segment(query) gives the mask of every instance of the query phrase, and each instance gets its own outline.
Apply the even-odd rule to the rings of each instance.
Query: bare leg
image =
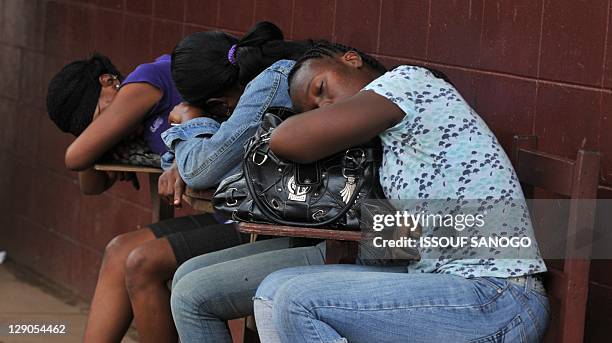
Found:
[[[106,248],[90,310],[83,340],[87,343],[100,342],[120,342],[129,326],[132,320],[132,312],[128,295],[125,286],[125,266],[127,257],[134,248],[146,242],[155,240],[155,235],[147,228],[120,235],[111,240]]]
[[[177,268],[177,261],[167,239],[161,238],[141,245],[132,251],[127,258],[125,283],[129,294],[139,336],[141,342],[178,342],[178,337],[171,314],[170,301],[170,292],[166,284],[172,277]]]

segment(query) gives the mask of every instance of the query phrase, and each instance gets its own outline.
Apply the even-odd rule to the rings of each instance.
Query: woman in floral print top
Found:
[[[275,154],[304,164],[368,141],[376,136],[381,137],[384,153],[379,179],[387,197],[398,200],[400,204],[418,204],[417,209],[425,213],[486,213],[484,225],[452,230],[458,236],[503,239],[526,237],[532,244],[502,248],[465,246],[460,248],[420,246],[421,259],[403,267],[377,267],[357,265],[333,265],[291,268],[273,273],[262,282],[255,298],[256,319],[271,317],[261,330],[264,341],[309,342],[381,342],[536,341],[542,338],[548,322],[548,299],[536,274],[547,271],[538,249],[520,185],[508,158],[494,135],[453,86],[427,69],[414,66],[400,66],[386,73],[371,67],[372,58],[349,47],[323,42],[297,62],[289,78],[293,106],[303,114],[288,119],[273,133],[270,144]],[[440,237],[448,234],[449,229],[423,226],[423,237]]]

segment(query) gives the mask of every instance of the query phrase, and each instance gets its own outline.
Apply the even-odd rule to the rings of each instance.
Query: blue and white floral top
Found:
[[[447,273],[465,277],[510,277],[545,272],[546,268],[539,252],[520,185],[510,161],[494,135],[483,120],[466,102],[452,85],[434,75],[425,68],[403,65],[382,75],[364,88],[387,98],[401,108],[405,114],[401,122],[381,133],[384,155],[380,173],[381,183],[388,199],[431,201],[437,199],[452,200],[485,199],[490,202],[509,201],[519,204],[521,214],[517,216],[499,216],[499,222],[490,223],[479,229],[465,234],[502,237],[525,236],[532,238],[531,247],[519,247],[508,257],[507,251],[502,255],[496,248],[487,249],[486,256],[478,255],[468,247],[450,254],[443,248],[419,248],[421,260],[408,265],[409,272]],[[424,228],[423,236],[436,235]]]

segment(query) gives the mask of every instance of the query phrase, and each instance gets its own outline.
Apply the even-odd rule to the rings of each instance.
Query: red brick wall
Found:
[[[325,38],[349,44],[375,55],[388,64],[415,63],[427,64],[447,72],[467,100],[485,119],[507,148],[514,133],[538,134],[542,150],[572,157],[580,146],[603,152],[602,184],[612,185],[612,22],[611,0],[275,0],[92,0],[70,1],[0,0],[0,109],[3,120],[0,130],[0,181],[4,194],[1,200],[3,212],[0,246],[9,250],[10,256],[87,296],[91,293],[104,244],[116,234],[146,224],[150,215],[146,181],[141,179],[144,190],[135,193],[125,184],[100,197],[80,196],[74,175],[63,167],[63,153],[71,138],[58,132],[44,113],[44,91],[50,76],[71,59],[83,56],[94,48],[109,55],[125,74],[138,64],[170,50],[183,35],[196,31],[217,28],[237,33],[244,32],[255,21],[265,19],[276,21],[290,39]],[[610,263],[595,267],[591,295],[589,336],[594,339],[612,324],[612,281],[604,276],[610,271]]]

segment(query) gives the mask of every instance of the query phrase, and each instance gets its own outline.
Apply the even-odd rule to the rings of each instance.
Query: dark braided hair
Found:
[[[101,88],[99,77],[104,74],[112,74],[122,80],[122,76],[117,69],[106,56],[94,52],[90,58],[74,61],[62,68],[51,80],[48,86],[47,97],[47,111],[52,121],[64,132],[68,132],[76,136],[80,135],[91,122],[99,99]]]
[[[263,21],[256,24],[240,39],[224,32],[218,31],[197,32],[186,37],[174,48],[172,55],[172,78],[181,96],[189,103],[205,109],[208,98],[219,96],[236,85],[245,86],[265,69],[277,61],[283,59],[296,59],[313,46],[313,42],[309,40],[303,41],[285,41],[282,31],[272,23]],[[228,51],[235,45],[232,62],[228,57]]]
[[[343,54],[349,51],[354,51],[359,54],[364,62],[374,70],[381,73],[385,73],[387,70],[380,62],[373,57],[354,48],[338,43],[334,43],[324,40],[315,42],[314,46],[298,59],[288,76],[288,83],[291,84],[292,79],[297,71],[300,69],[305,62],[311,59],[317,59],[327,57],[333,57],[339,54]]]
[[[315,59],[327,57],[331,58],[336,55],[343,54],[349,51],[353,51],[359,54],[364,62],[373,69],[381,74],[386,72],[387,68],[383,66],[380,62],[373,57],[354,48],[338,43],[333,43],[325,40],[322,40],[315,42],[314,47],[308,51],[296,61],[296,63],[288,75],[288,83],[291,84],[293,78],[296,73],[303,65],[307,61],[311,59]],[[430,71],[435,77],[443,79],[451,84],[453,84],[448,77],[442,72],[428,67],[423,67]]]

